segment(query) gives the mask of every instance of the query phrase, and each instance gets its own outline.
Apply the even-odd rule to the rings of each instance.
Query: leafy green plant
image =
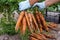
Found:
[[[7,34],[12,35],[16,34],[15,29],[15,23],[12,19],[9,21],[6,20],[6,18],[2,18],[1,21],[1,25],[0,23],[1,26],[0,27],[2,28],[1,32],[2,30],[2,34]]]
[[[60,3],[56,3],[58,4],[55,4],[49,7],[47,7],[48,11],[55,11],[60,12],[59,7],[60,9]]]

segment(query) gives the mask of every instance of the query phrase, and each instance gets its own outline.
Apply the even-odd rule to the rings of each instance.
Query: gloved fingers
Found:
[[[39,7],[42,9],[46,8],[45,1],[39,4],[41,5]]]
[[[20,2],[19,5],[19,9],[20,11],[24,10],[24,6],[25,0],[24,2]]]
[[[33,7],[38,6],[40,8],[38,9],[42,9],[46,8],[45,1],[40,3],[35,3],[33,6]]]
[[[30,3],[28,2],[30,1],[22,1],[24,2],[20,2],[19,5],[19,9],[20,11],[25,10],[31,7]]]
[[[38,3],[35,3],[32,7],[38,6],[37,5]]]
[[[25,0],[28,1],[30,0]]]

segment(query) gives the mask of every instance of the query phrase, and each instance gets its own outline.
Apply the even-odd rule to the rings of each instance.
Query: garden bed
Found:
[[[14,35],[10,35],[6,34],[4,35],[0,35],[0,40],[21,40],[20,37],[20,35],[18,34]],[[55,36],[56,38],[56,40],[60,40],[60,24],[58,24],[58,27],[55,29],[59,31],[57,31],[51,30],[49,34],[51,34]],[[51,40],[53,39],[48,39]],[[54,40],[55,40],[55,39],[54,38]]]

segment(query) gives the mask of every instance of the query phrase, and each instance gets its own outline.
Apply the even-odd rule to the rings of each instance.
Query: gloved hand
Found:
[[[19,5],[19,10],[21,11],[27,9],[31,7],[29,0],[25,0],[27,1],[20,2]]]
[[[45,1],[40,3],[35,3],[33,6],[33,7],[38,6],[40,8],[38,9],[42,9],[46,8]]]

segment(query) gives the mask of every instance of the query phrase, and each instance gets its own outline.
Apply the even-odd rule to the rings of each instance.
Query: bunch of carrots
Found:
[[[43,30],[49,31],[50,27],[51,29],[56,28],[57,24],[53,23],[51,23],[47,24],[44,18],[44,17],[41,12],[37,11],[36,10],[35,14],[24,11],[23,10],[20,14],[20,15],[17,21],[15,29],[17,32],[19,29],[22,34],[25,34],[26,29],[28,28],[31,33],[35,33],[37,30],[40,34]]]
[[[36,33],[31,33],[33,34],[29,35],[29,40],[47,40],[52,39],[56,40],[55,36],[54,38],[53,35],[42,34]]]

